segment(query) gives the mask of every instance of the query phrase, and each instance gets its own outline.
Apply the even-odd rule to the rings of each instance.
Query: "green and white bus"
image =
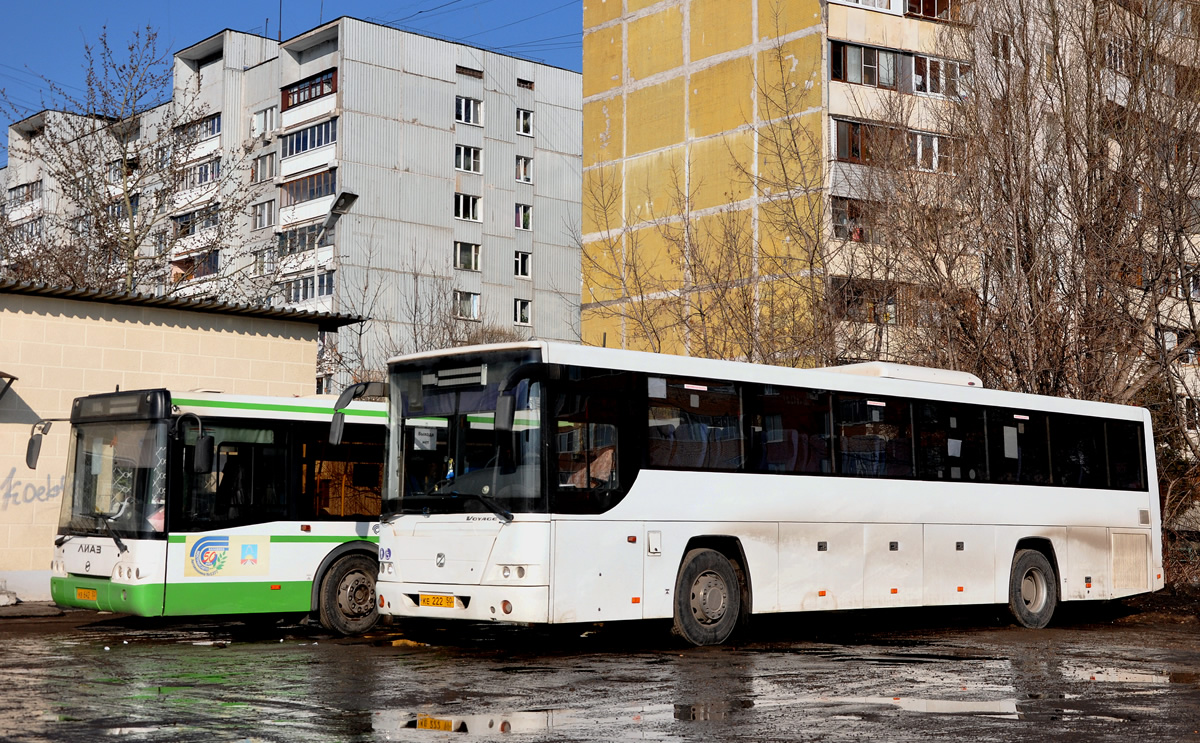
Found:
[[[94,395],[75,399],[71,412],[71,443],[51,580],[52,597],[58,605],[148,616],[227,615],[241,618],[314,614],[327,629],[344,634],[363,633],[377,622],[374,591],[387,421],[385,405],[358,401],[345,409],[346,425],[340,445],[328,443],[333,398],[273,398],[153,389]],[[35,425],[26,462],[34,467],[47,421]]]

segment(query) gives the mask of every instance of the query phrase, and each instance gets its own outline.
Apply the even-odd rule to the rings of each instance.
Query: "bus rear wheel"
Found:
[[[378,563],[363,555],[350,555],[339,560],[327,571],[322,581],[319,596],[319,618],[322,626],[331,631],[346,635],[360,634],[369,630],[377,623],[378,615],[375,599],[375,584],[377,575]]]
[[[1009,593],[1009,603],[1011,612],[1018,623],[1027,628],[1038,629],[1047,627],[1053,615],[1058,601],[1057,586],[1054,570],[1045,555],[1036,550],[1025,549],[1015,552],[1010,578]]]
[[[683,561],[677,578],[674,605],[674,630],[686,641],[696,646],[721,644],[728,639],[738,625],[742,610],[742,592],[736,569],[724,555],[712,549],[696,549],[688,552]]]

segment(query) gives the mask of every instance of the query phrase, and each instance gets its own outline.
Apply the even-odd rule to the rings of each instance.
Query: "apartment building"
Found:
[[[317,376],[318,391],[342,385],[352,376],[382,369],[389,355],[433,345],[488,337],[578,339],[581,130],[580,76],[567,70],[343,17],[281,42],[228,29],[175,53],[173,106],[194,106],[196,120],[174,128],[187,134],[174,191],[161,207],[170,215],[168,249],[158,254],[156,274],[139,277],[136,288],[158,294],[236,299],[292,309],[352,313],[370,318],[356,333],[343,332],[328,348]],[[10,204],[8,215],[17,228],[58,205],[41,163],[22,158],[18,147],[5,170]],[[46,112],[9,128],[15,142],[65,114]],[[96,163],[128,176],[138,164],[115,164],[101,146]]]
[[[723,267],[722,283],[777,273],[763,262],[764,255],[783,266],[788,253],[810,251],[808,269],[823,276],[814,294],[834,288],[844,297],[840,343],[848,343],[847,326],[893,326],[912,322],[917,312],[899,310],[898,302],[919,303],[919,288],[896,292],[894,277],[878,281],[849,273],[862,265],[854,244],[869,242],[870,231],[859,218],[866,203],[864,136],[874,118],[887,117],[889,130],[899,129],[905,155],[921,170],[936,172],[951,167],[955,143],[939,134],[937,118],[925,110],[957,95],[958,62],[938,57],[941,30],[951,19],[950,0],[659,0],[586,0],[584,7],[584,261],[583,334],[586,342],[697,353],[686,317],[651,340],[636,305],[656,306],[674,285],[677,293],[701,289],[692,317],[721,303],[703,298],[705,282],[717,279],[698,275],[687,251],[716,252],[744,243],[745,257]],[[759,360],[772,360],[769,354],[748,352],[743,341],[722,347]],[[776,332],[771,321],[756,327],[747,319],[746,336]],[[779,207],[781,193],[792,193],[793,215],[785,216]],[[814,305],[811,297],[792,302],[792,315]],[[808,247],[796,245],[798,234],[812,242]],[[817,244],[841,246],[831,252]]]

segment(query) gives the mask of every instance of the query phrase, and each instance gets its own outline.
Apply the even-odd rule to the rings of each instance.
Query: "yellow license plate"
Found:
[[[419,601],[420,606],[451,608],[455,608],[455,600],[453,596],[441,595],[432,595],[420,594]]]
[[[98,601],[97,589],[76,588],[76,596],[77,600]]]
[[[451,720],[441,719],[422,715],[417,717],[416,726],[419,729],[426,729],[442,731],[453,731],[453,725]]]

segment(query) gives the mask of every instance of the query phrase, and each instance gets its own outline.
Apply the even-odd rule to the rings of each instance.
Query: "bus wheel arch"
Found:
[[[1048,625],[1056,609],[1059,599],[1059,583],[1056,557],[1051,542],[1043,539],[1023,539],[1018,543],[1014,552],[1009,579],[1009,609],[1018,623],[1026,628],[1041,629]]]
[[[710,645],[723,643],[738,629],[746,624],[750,605],[750,582],[740,541],[733,537],[696,537],[689,541],[677,572],[674,603],[674,631],[693,645]]]
[[[375,582],[377,578],[378,559],[375,545],[368,543],[346,543],[330,553],[323,561],[313,583],[312,607],[322,626],[329,630],[345,635],[361,634],[371,629],[378,620],[378,611],[375,601]]]

